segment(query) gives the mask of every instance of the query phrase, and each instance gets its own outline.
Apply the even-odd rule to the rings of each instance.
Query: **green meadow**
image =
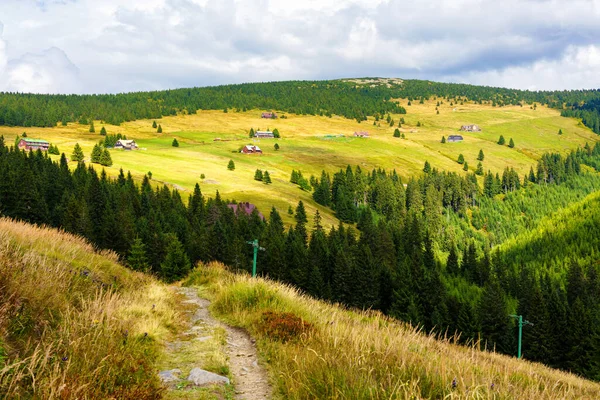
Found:
[[[114,177],[121,168],[140,180],[149,171],[155,184],[166,184],[188,195],[198,181],[204,194],[213,197],[218,189],[222,198],[253,202],[266,216],[273,205],[277,208],[286,222],[290,223],[293,219],[286,211],[303,199],[311,216],[319,208],[326,226],[338,224],[331,212],[312,201],[311,193],[303,191],[289,181],[292,170],[300,170],[307,179],[312,175],[319,177],[323,169],[331,173],[350,165],[370,171],[374,168],[394,169],[405,179],[420,173],[426,160],[436,169],[465,173],[456,160],[462,153],[472,172],[476,169],[479,150],[485,153],[484,169],[499,173],[506,167],[513,167],[521,175],[526,174],[544,152],[563,152],[598,141],[598,136],[575,119],[561,117],[559,111],[540,106],[533,108],[528,105],[500,107],[468,103],[461,105],[440,104],[438,114],[436,108],[437,99],[409,106],[406,100],[400,100],[407,110],[407,115],[391,115],[395,123],[393,128],[383,118],[375,126],[373,117],[361,123],[341,117],[307,116],[282,113],[288,117],[275,120],[260,119],[260,109],[245,112],[201,111],[195,114],[166,117],[156,121],[162,126],[163,134],[152,128],[152,120],[139,120],[114,126],[95,121],[96,133],[90,133],[88,125],[72,124],[48,128],[0,127],[0,134],[5,136],[8,143],[24,131],[32,138],[47,139],[69,156],[75,143],[80,143],[88,160],[94,144],[102,138],[99,133],[103,125],[109,134],[121,133],[138,143],[140,151],[111,150],[113,166],[105,170]],[[252,139],[247,136],[250,128],[265,130],[278,128],[281,139]],[[269,171],[273,184],[266,185],[253,179],[256,169]],[[247,144],[257,144],[263,151],[262,155],[241,154],[238,149]],[[465,139],[460,143],[441,143],[441,137],[460,133]],[[483,132],[459,132],[460,125],[478,124]],[[515,147],[501,146],[496,143],[500,135],[515,141]],[[406,120],[400,129],[406,138],[394,138],[393,133],[402,116]],[[369,138],[353,138],[354,131],[368,131]],[[226,166],[231,158],[235,163],[235,171],[229,171]],[[178,140],[180,147],[171,147],[174,137]],[[280,150],[274,151],[274,143],[279,143]]]

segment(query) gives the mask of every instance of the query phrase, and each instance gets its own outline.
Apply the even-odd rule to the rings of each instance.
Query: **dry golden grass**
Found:
[[[190,276],[188,283],[208,287],[213,301],[212,310],[228,322],[245,328],[258,338],[259,349],[269,363],[271,374],[281,398],[290,399],[413,399],[430,398],[463,399],[597,399],[600,393],[600,385],[541,365],[494,353],[478,351],[475,347],[456,346],[449,340],[440,340],[375,312],[348,311],[301,295],[293,288],[266,280],[231,274],[218,264],[198,267]],[[259,328],[261,317],[265,311],[290,312],[315,326],[308,334],[302,334],[294,341],[282,343],[261,335]]]
[[[159,351],[158,343],[178,322],[178,316],[173,310],[173,297],[166,287],[150,277],[129,270],[117,264],[117,258],[113,253],[105,252],[99,254],[83,239],[56,231],[0,218],[0,349],[6,358],[0,361],[0,398],[80,398],[107,398],[122,399],[157,398],[161,396],[162,390],[153,365]]]

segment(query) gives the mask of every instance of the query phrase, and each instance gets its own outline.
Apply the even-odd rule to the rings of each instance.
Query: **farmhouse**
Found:
[[[358,132],[354,132],[354,136],[357,137],[361,137],[365,138],[370,136],[369,135],[368,132],[362,131]]]
[[[134,140],[132,140],[118,139],[114,146],[115,149],[119,149],[132,150],[138,149],[138,147]]]
[[[23,138],[19,141],[18,146],[19,150],[38,150],[47,151],[49,148],[49,142],[44,140],[39,139],[35,139]]]
[[[240,152],[240,153],[249,154],[262,154],[262,150],[257,146],[253,145],[247,145],[245,146],[244,146]]]
[[[261,118],[272,119],[276,119],[277,117],[276,113],[274,112],[264,112],[261,114]]]
[[[463,137],[460,135],[449,135],[447,142],[458,142],[463,141]]]
[[[267,131],[256,131],[254,137],[259,138],[274,138],[274,136],[273,132]]]
[[[472,124],[474,125],[465,125],[461,126],[460,130],[462,131],[471,132],[481,132],[481,128],[477,125],[476,125]]]
[[[241,202],[236,204],[232,203],[228,204],[228,208],[232,209],[234,213],[234,214],[238,215],[238,213],[243,212],[248,215],[251,215],[255,210],[259,216],[262,220],[266,220],[263,214],[259,212],[254,204],[247,202]]]

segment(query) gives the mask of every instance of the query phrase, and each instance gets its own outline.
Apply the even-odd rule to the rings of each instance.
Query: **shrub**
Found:
[[[287,342],[297,340],[301,335],[306,334],[313,330],[313,325],[305,321],[301,318],[289,312],[282,312],[264,311],[259,324],[259,331],[270,339],[282,342]]]

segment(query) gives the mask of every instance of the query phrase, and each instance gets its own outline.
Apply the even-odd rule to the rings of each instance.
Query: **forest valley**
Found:
[[[600,188],[600,145],[582,147],[566,156],[546,153],[528,175],[520,177],[508,167],[502,175],[485,172],[481,188],[475,174],[444,173],[431,166],[421,176],[410,179],[405,186],[395,171],[374,170],[369,172],[349,166],[330,177],[326,172],[312,181],[315,201],[332,208],[341,221],[356,222],[356,228],[343,223],[328,230],[321,223],[319,214],[308,216],[301,201],[294,210],[295,225],[286,230],[277,209],[273,208],[265,221],[257,214],[234,213],[223,198],[204,198],[198,184],[186,204],[179,193],[164,186],[153,189],[148,175],[139,186],[123,170],[115,180],[82,162],[71,172],[64,154],[58,163],[39,151],[26,153],[6,146],[3,137],[0,141],[0,214],[19,220],[56,227],[85,237],[98,247],[115,250],[130,268],[154,274],[169,282],[184,278],[196,261],[219,260],[237,270],[251,270],[252,248],[246,241],[256,238],[266,250],[259,255],[259,274],[294,285],[316,297],[352,307],[375,309],[441,335],[455,336],[459,343],[479,343],[480,347],[514,355],[516,351],[516,326],[508,314],[521,314],[535,325],[523,328],[523,357],[600,381],[600,267],[597,260],[600,243],[600,196],[593,193]],[[314,220],[314,227],[309,233],[308,218]]]

